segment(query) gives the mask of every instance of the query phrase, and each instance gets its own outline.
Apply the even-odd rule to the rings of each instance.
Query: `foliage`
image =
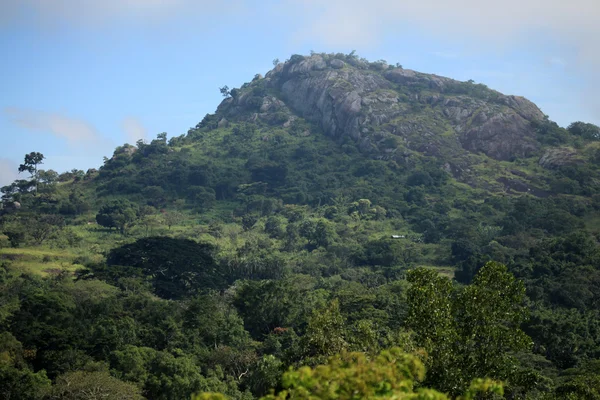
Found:
[[[379,398],[387,399],[447,399],[447,396],[434,390],[423,388],[415,388],[419,381],[423,380],[425,373],[425,369],[422,363],[417,357],[402,353],[397,347],[382,352],[377,356],[371,359],[363,353],[345,353],[329,358],[327,364],[318,366],[314,368],[304,367],[296,370],[292,369],[284,374],[282,380],[284,390],[278,393],[262,397],[263,400],[290,399],[371,399]],[[502,394],[502,385],[496,382],[479,380],[474,382],[465,396],[460,398],[471,399],[477,393],[493,393]]]
[[[526,310],[524,306],[525,290],[523,283],[516,280],[507,270],[505,266],[494,262],[488,262],[477,274],[472,284],[457,292],[447,278],[437,276],[434,271],[422,269],[412,270],[407,279],[412,285],[407,294],[409,309],[407,319],[407,326],[415,331],[417,343],[424,348],[428,355],[427,364],[431,368],[426,382],[445,391],[456,394],[464,390],[469,381],[479,376],[509,381],[516,362],[509,354],[531,347],[531,340],[520,328],[526,317]]]
[[[212,250],[210,245],[197,243],[187,239],[174,239],[166,237],[151,237],[140,239],[133,243],[111,250],[107,258],[107,265],[112,266],[128,266],[140,269],[144,275],[150,277],[156,294],[165,298],[177,298],[194,293],[199,290],[206,289],[215,289],[222,288],[225,282],[225,278],[216,264],[211,254]]]
[[[117,200],[108,203],[101,207],[96,216],[96,222],[100,225],[109,228],[117,228],[123,233],[126,229],[132,225],[136,218],[137,208],[133,203],[123,200]]]
[[[57,378],[48,399],[75,400],[98,400],[108,398],[118,400],[143,400],[139,388],[132,384],[123,382],[111,376],[106,372],[93,372],[78,371],[68,373]]]

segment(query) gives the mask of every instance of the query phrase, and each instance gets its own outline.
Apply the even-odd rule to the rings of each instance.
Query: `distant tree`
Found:
[[[269,234],[270,237],[275,238],[282,238],[285,234],[281,217],[274,216],[270,216],[265,223],[265,233]]]
[[[156,209],[151,206],[144,206],[140,208],[138,215],[139,215],[139,225],[145,228],[145,233],[147,237],[152,234],[154,228],[158,227],[163,221],[161,217],[156,214]]]
[[[7,362],[3,359],[0,363],[0,398],[14,400],[41,400],[44,396],[50,387],[50,380],[48,379],[44,370],[35,373],[29,369],[16,368],[11,361]],[[7,354],[4,352],[0,352],[4,358]]]
[[[167,134],[166,132],[162,132],[157,135],[157,139],[156,140],[166,143],[167,141]]]
[[[318,360],[324,356],[331,356],[340,353],[349,346],[345,339],[346,334],[345,329],[345,320],[340,311],[339,301],[335,299],[325,308],[314,311],[312,316],[309,320],[305,335],[302,338],[302,351],[306,357],[316,357]]]
[[[275,58],[272,62],[274,67],[278,65],[280,62],[281,61],[277,58]]]
[[[223,97],[228,98],[230,95],[230,91],[227,85],[224,86],[220,88],[219,87],[220,92]]]
[[[51,169],[49,170],[39,170],[38,173],[38,178],[39,182],[45,185],[50,186],[55,184],[58,180],[59,174],[55,171]]]
[[[418,268],[410,271],[407,278],[411,286],[407,293],[408,304],[407,327],[415,332],[417,345],[422,346],[428,355],[429,374],[425,383],[444,391],[455,395],[464,390],[472,379],[481,376],[510,381],[515,376],[517,364],[512,354],[526,349],[531,346],[531,340],[520,328],[527,315],[524,303],[525,295],[525,288],[522,282],[516,280],[504,265],[490,261],[477,273],[472,284],[458,291],[454,289],[451,281],[434,270],[423,268]]]
[[[34,240],[35,244],[40,245],[46,240],[55,232],[62,228],[64,224],[64,219],[62,216],[54,215],[38,215],[27,220],[26,227],[27,232]]]
[[[117,228],[122,233],[133,224],[137,217],[137,206],[126,200],[115,200],[117,201],[112,201],[102,206],[96,216],[96,220],[99,225],[109,228]]]
[[[166,199],[166,194],[164,190],[161,186],[147,186],[142,190],[142,194],[147,200],[149,204],[156,207],[160,207],[165,203]]]
[[[578,121],[570,124],[567,129],[571,134],[576,135],[588,140],[600,140],[600,127],[593,124],[581,122],[582,121]]]
[[[258,216],[253,214],[247,214],[242,217],[242,226],[245,232],[251,230],[258,221]]]
[[[60,400],[95,400],[103,399],[126,400],[142,400],[143,398],[138,387],[131,383],[125,382],[113,377],[106,371],[91,372],[81,371],[76,371],[67,373],[58,377],[56,383],[53,387],[49,398]]]
[[[31,175],[34,182],[34,189],[37,194],[38,169],[38,165],[43,164],[44,156],[42,153],[36,152],[32,152],[25,155],[24,163],[20,165],[18,171],[21,172],[29,172]]]
[[[172,226],[177,225],[184,221],[184,217],[186,217],[181,212],[175,211],[166,211],[163,216],[165,223],[168,227],[169,231],[170,230]]]
[[[213,249],[210,245],[199,243],[186,239],[175,239],[167,237],[151,237],[140,239],[133,243],[111,250],[107,258],[107,265],[112,266],[128,266],[141,269],[146,276],[150,276],[156,294],[167,299],[179,298],[202,289],[221,289],[225,283],[225,281],[212,256]]]

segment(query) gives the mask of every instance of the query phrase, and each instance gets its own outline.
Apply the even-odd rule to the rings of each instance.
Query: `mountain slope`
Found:
[[[511,173],[509,168],[503,168],[494,163],[497,174],[493,179],[483,179],[478,173],[472,174],[470,169],[484,161],[510,161],[530,159],[529,165],[535,167],[548,144],[571,145],[574,139],[553,123],[531,102],[521,97],[503,95],[480,84],[465,82],[391,66],[381,62],[370,63],[350,55],[336,54],[316,54],[309,57],[295,56],[285,63],[280,63],[264,77],[257,75],[252,82],[230,92],[232,96],[219,105],[216,118],[225,120],[259,122],[286,128],[299,116],[319,127],[327,135],[340,141],[347,137],[352,138],[364,154],[376,159],[391,160],[402,165],[410,165],[410,158],[423,156],[434,157],[458,180],[489,189],[491,181],[497,191],[517,187],[543,194],[545,188],[538,188],[527,179],[527,171]]]
[[[421,347],[429,354],[427,385],[445,392],[461,393],[474,377],[485,376],[506,381],[506,398],[554,399],[581,398],[598,381],[597,364],[600,340],[600,127],[579,122],[563,129],[547,119],[535,105],[522,98],[502,95],[481,85],[421,73],[341,54],[314,54],[309,57],[296,56],[239,88],[228,90],[220,106],[184,135],[119,146],[98,170],[59,173],[31,168],[32,176],[2,188],[0,230],[0,349],[8,356],[0,366],[1,376],[37,378],[38,398],[45,396],[49,385],[57,396],[74,375],[87,385],[99,376],[151,399],[186,398],[201,390],[220,391],[237,400],[265,395],[289,366],[313,365],[344,349],[372,353],[397,345],[422,355]]]

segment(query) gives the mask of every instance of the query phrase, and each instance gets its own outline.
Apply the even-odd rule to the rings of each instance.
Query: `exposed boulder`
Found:
[[[333,59],[330,63],[330,66],[335,69],[340,69],[344,68],[345,64],[342,60],[337,59]]]
[[[296,63],[289,63],[284,64],[283,72],[288,79],[291,78],[306,74],[312,71],[321,71],[326,69],[327,65],[322,56],[318,55],[316,55],[309,57],[305,57],[303,60]]]
[[[564,147],[562,148],[550,148],[546,150],[539,160],[539,165],[545,168],[549,169],[553,169],[561,167],[567,165],[572,165],[583,162],[578,156],[577,151],[572,148]]]
[[[539,144],[535,139],[535,132],[527,120],[515,113],[499,113],[488,117],[483,115],[479,118],[482,124],[475,124],[461,136],[461,142],[465,149],[475,152],[482,152],[491,157],[500,160],[505,160],[509,161],[518,158],[524,158],[530,156],[539,149]]]
[[[545,116],[541,110],[533,103],[523,97],[517,96],[503,96],[504,103],[510,107],[514,110],[520,115],[524,118],[530,120],[543,120]]]
[[[218,128],[227,128],[229,125],[229,121],[227,119],[223,118],[218,122]]]

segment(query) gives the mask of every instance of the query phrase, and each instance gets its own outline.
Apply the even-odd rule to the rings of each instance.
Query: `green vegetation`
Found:
[[[600,153],[598,127],[578,121],[564,130],[546,119],[533,124],[539,149],[530,156],[498,161],[481,153],[458,153],[454,130],[440,115],[439,106],[412,100],[436,94],[429,84],[402,85],[377,92],[382,98],[398,92],[406,113],[372,129],[372,142],[325,135],[322,129],[283,107],[270,109],[280,95],[259,76],[240,88],[221,87],[224,103],[185,135],[119,146],[98,170],[58,172],[40,169],[44,155],[30,152],[19,169],[31,175],[2,188],[0,218],[0,399],[198,399],[369,398],[428,399],[463,398],[600,399]],[[450,99],[487,100],[493,109],[502,110],[501,95],[481,85],[451,81],[443,93]],[[353,55],[323,55],[343,62],[339,69],[359,68],[376,77],[394,68],[382,62],[369,63]],[[424,128],[402,136],[390,133],[392,125]],[[435,154],[417,149],[432,143],[440,148]],[[307,59],[295,54],[284,68]],[[340,80],[340,90],[354,83]]]

